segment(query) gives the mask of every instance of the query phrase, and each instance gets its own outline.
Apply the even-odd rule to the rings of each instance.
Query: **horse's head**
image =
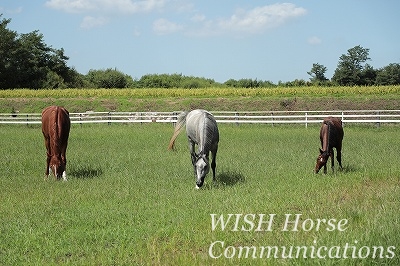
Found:
[[[196,188],[200,188],[203,185],[205,177],[208,173],[210,169],[208,158],[207,159],[206,155],[202,155],[198,157],[195,163],[196,175]]]
[[[61,156],[53,155],[51,158],[49,167],[56,178],[59,179],[62,177],[65,179],[65,173],[66,165],[61,158]]]
[[[318,157],[317,156],[317,160],[314,172],[317,173],[318,173],[321,168],[325,166],[326,166],[327,161],[329,157],[329,152],[325,152],[320,149],[319,148],[320,153]]]

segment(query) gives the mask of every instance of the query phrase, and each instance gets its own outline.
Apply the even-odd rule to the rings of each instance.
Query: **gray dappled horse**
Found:
[[[186,125],[186,131],[189,143],[190,154],[196,180],[196,189],[200,188],[204,184],[204,179],[210,169],[209,162],[209,154],[211,150],[212,158],[211,166],[213,174],[213,181],[215,181],[216,155],[217,154],[219,138],[219,133],[216,121],[210,112],[198,109],[190,112],[183,112],[178,117],[173,136],[171,138],[169,145],[169,149],[173,149],[175,141],[184,125]],[[198,144],[198,153],[195,152],[195,144]]]

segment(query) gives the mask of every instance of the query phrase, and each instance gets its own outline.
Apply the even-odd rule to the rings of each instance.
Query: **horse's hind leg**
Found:
[[[49,168],[50,166],[51,155],[49,154],[51,154],[50,147],[50,142],[49,138],[46,138],[45,136],[45,144],[47,153],[46,164],[46,168],[45,175],[44,179],[46,180],[48,178],[50,170]]]
[[[334,172],[334,152],[333,148],[330,152],[331,162],[332,172]]]
[[[45,175],[44,179],[47,180],[49,176],[50,168],[50,164],[51,156],[47,155],[46,164],[46,168]]]

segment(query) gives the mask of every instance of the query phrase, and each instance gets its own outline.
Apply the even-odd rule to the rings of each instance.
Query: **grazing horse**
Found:
[[[204,110],[197,109],[190,112],[183,112],[178,117],[173,136],[171,138],[169,145],[169,149],[173,149],[175,141],[184,125],[186,125],[186,131],[189,143],[189,146],[192,164],[194,168],[194,173],[196,181],[196,188],[199,189],[203,184],[205,177],[209,171],[209,153],[211,150],[212,158],[211,166],[213,174],[213,181],[215,181],[216,155],[217,154],[219,138],[219,133],[216,121],[211,113]],[[198,153],[195,152],[195,144],[198,144]]]
[[[321,168],[324,167],[324,172],[326,175],[327,169],[326,164],[330,156],[331,160],[332,172],[334,169],[334,153],[333,148],[336,148],[337,154],[337,160],[339,163],[340,168],[342,168],[341,159],[341,154],[342,142],[344,134],[341,121],[339,118],[331,117],[326,117],[323,121],[320,131],[320,138],[322,149],[319,149],[320,153],[317,160],[314,172],[318,173]]]
[[[52,106],[45,108],[42,112],[42,131],[44,138],[47,151],[47,165],[46,169],[45,178],[48,178],[50,170],[53,173],[56,179],[60,179],[62,177],[65,182],[66,180],[66,152],[68,141],[69,134],[70,130],[70,123],[69,112],[65,108],[57,106]]]

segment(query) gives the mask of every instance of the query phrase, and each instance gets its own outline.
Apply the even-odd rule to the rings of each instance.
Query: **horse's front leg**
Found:
[[[189,149],[191,157],[192,164],[194,165],[196,161],[197,157],[197,156],[195,152],[195,144],[189,137],[188,139]]]
[[[45,179],[44,177],[45,181],[48,178],[49,174],[49,169],[51,157],[50,143],[50,139],[45,136],[44,139],[46,150],[46,157],[47,155],[46,161]]]
[[[214,151],[212,151],[212,161],[211,166],[213,174],[213,181],[216,181],[216,177],[215,179],[216,173],[215,175],[216,170],[215,172],[216,166],[216,158],[218,147],[217,145]]]
[[[330,152],[331,163],[332,171],[333,173],[334,171],[334,151],[333,148]]]
[[[67,181],[66,170],[66,166],[67,162],[66,157],[66,150],[67,146],[65,145],[63,148],[61,155],[61,160],[64,167],[64,170],[62,174],[62,177],[64,181]]]
[[[195,152],[195,143],[189,138],[188,137],[189,149],[191,157],[191,161],[194,169],[194,174],[195,178],[197,177],[196,168],[195,164],[197,159],[197,156]]]
[[[337,150],[337,158],[339,165],[342,170],[343,166],[342,168],[341,157],[341,147],[338,147]]]

